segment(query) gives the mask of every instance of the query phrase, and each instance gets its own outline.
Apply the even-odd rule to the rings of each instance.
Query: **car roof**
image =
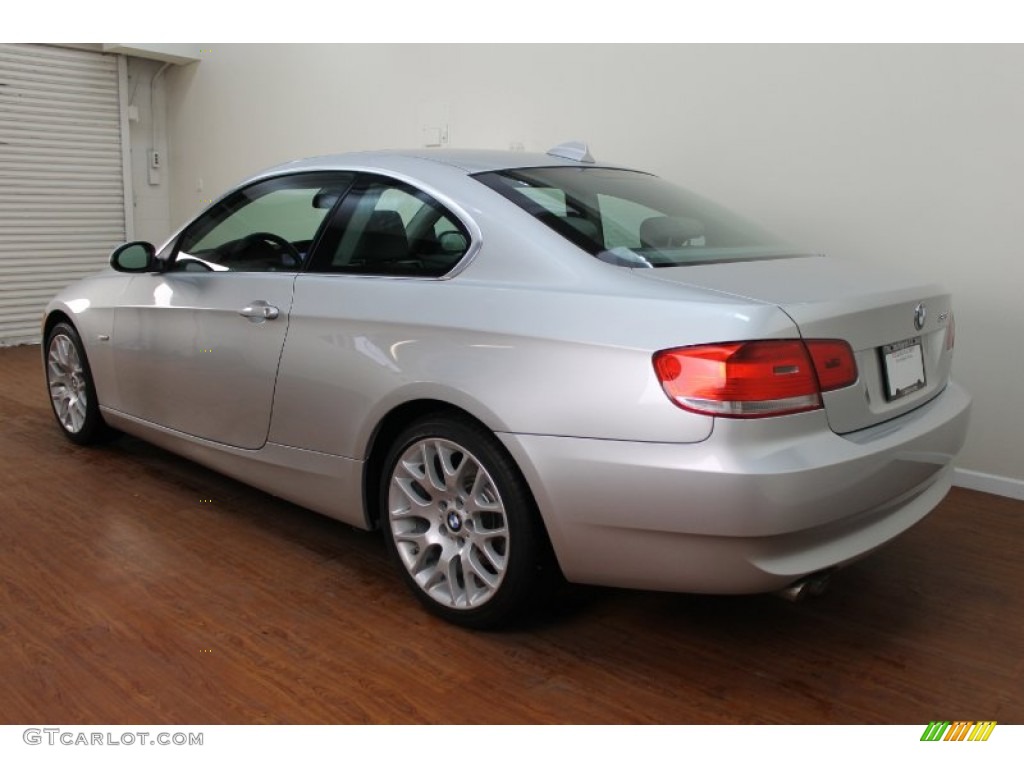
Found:
[[[429,161],[445,165],[469,174],[508,169],[539,167],[613,167],[601,163],[576,161],[550,154],[494,150],[421,148],[402,150],[380,150],[311,157],[286,163],[264,171],[260,176],[272,175],[288,171],[336,170],[358,168],[385,168],[395,165],[407,166],[409,160]]]

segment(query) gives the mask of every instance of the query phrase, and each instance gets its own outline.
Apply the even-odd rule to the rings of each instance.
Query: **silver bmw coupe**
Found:
[[[561,577],[575,583],[706,593],[799,592],[907,530],[936,507],[951,486],[952,463],[965,438],[971,399],[950,377],[955,329],[950,295],[934,284],[858,268],[794,248],[715,204],[649,174],[595,162],[583,144],[569,143],[544,154],[452,150],[361,153],[301,160],[260,173],[220,198],[162,245],[130,242],[112,252],[112,268],[63,290],[45,310],[43,354],[50,399],[62,433],[80,445],[127,432],[290,501],[364,529],[380,528],[408,586],[430,611],[472,628],[498,626],[522,614]]]

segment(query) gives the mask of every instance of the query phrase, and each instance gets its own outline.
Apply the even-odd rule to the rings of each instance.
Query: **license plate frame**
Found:
[[[926,386],[926,375],[921,337],[913,337],[899,342],[885,345],[881,348],[887,401],[892,401],[900,399]]]

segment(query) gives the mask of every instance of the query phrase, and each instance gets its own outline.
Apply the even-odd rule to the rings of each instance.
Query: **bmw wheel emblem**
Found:
[[[458,532],[462,526],[462,521],[457,512],[453,511],[447,515],[447,521],[449,529],[454,532]]]
[[[922,302],[917,305],[914,310],[914,325],[917,330],[922,330],[925,324],[927,316],[927,312],[925,304]]]

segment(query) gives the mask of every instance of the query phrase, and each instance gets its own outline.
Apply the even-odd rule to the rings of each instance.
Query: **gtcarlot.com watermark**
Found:
[[[203,746],[203,732],[155,732],[139,731],[106,732],[78,730],[48,727],[46,728],[28,728],[23,731],[22,738],[27,745],[69,746]]]

